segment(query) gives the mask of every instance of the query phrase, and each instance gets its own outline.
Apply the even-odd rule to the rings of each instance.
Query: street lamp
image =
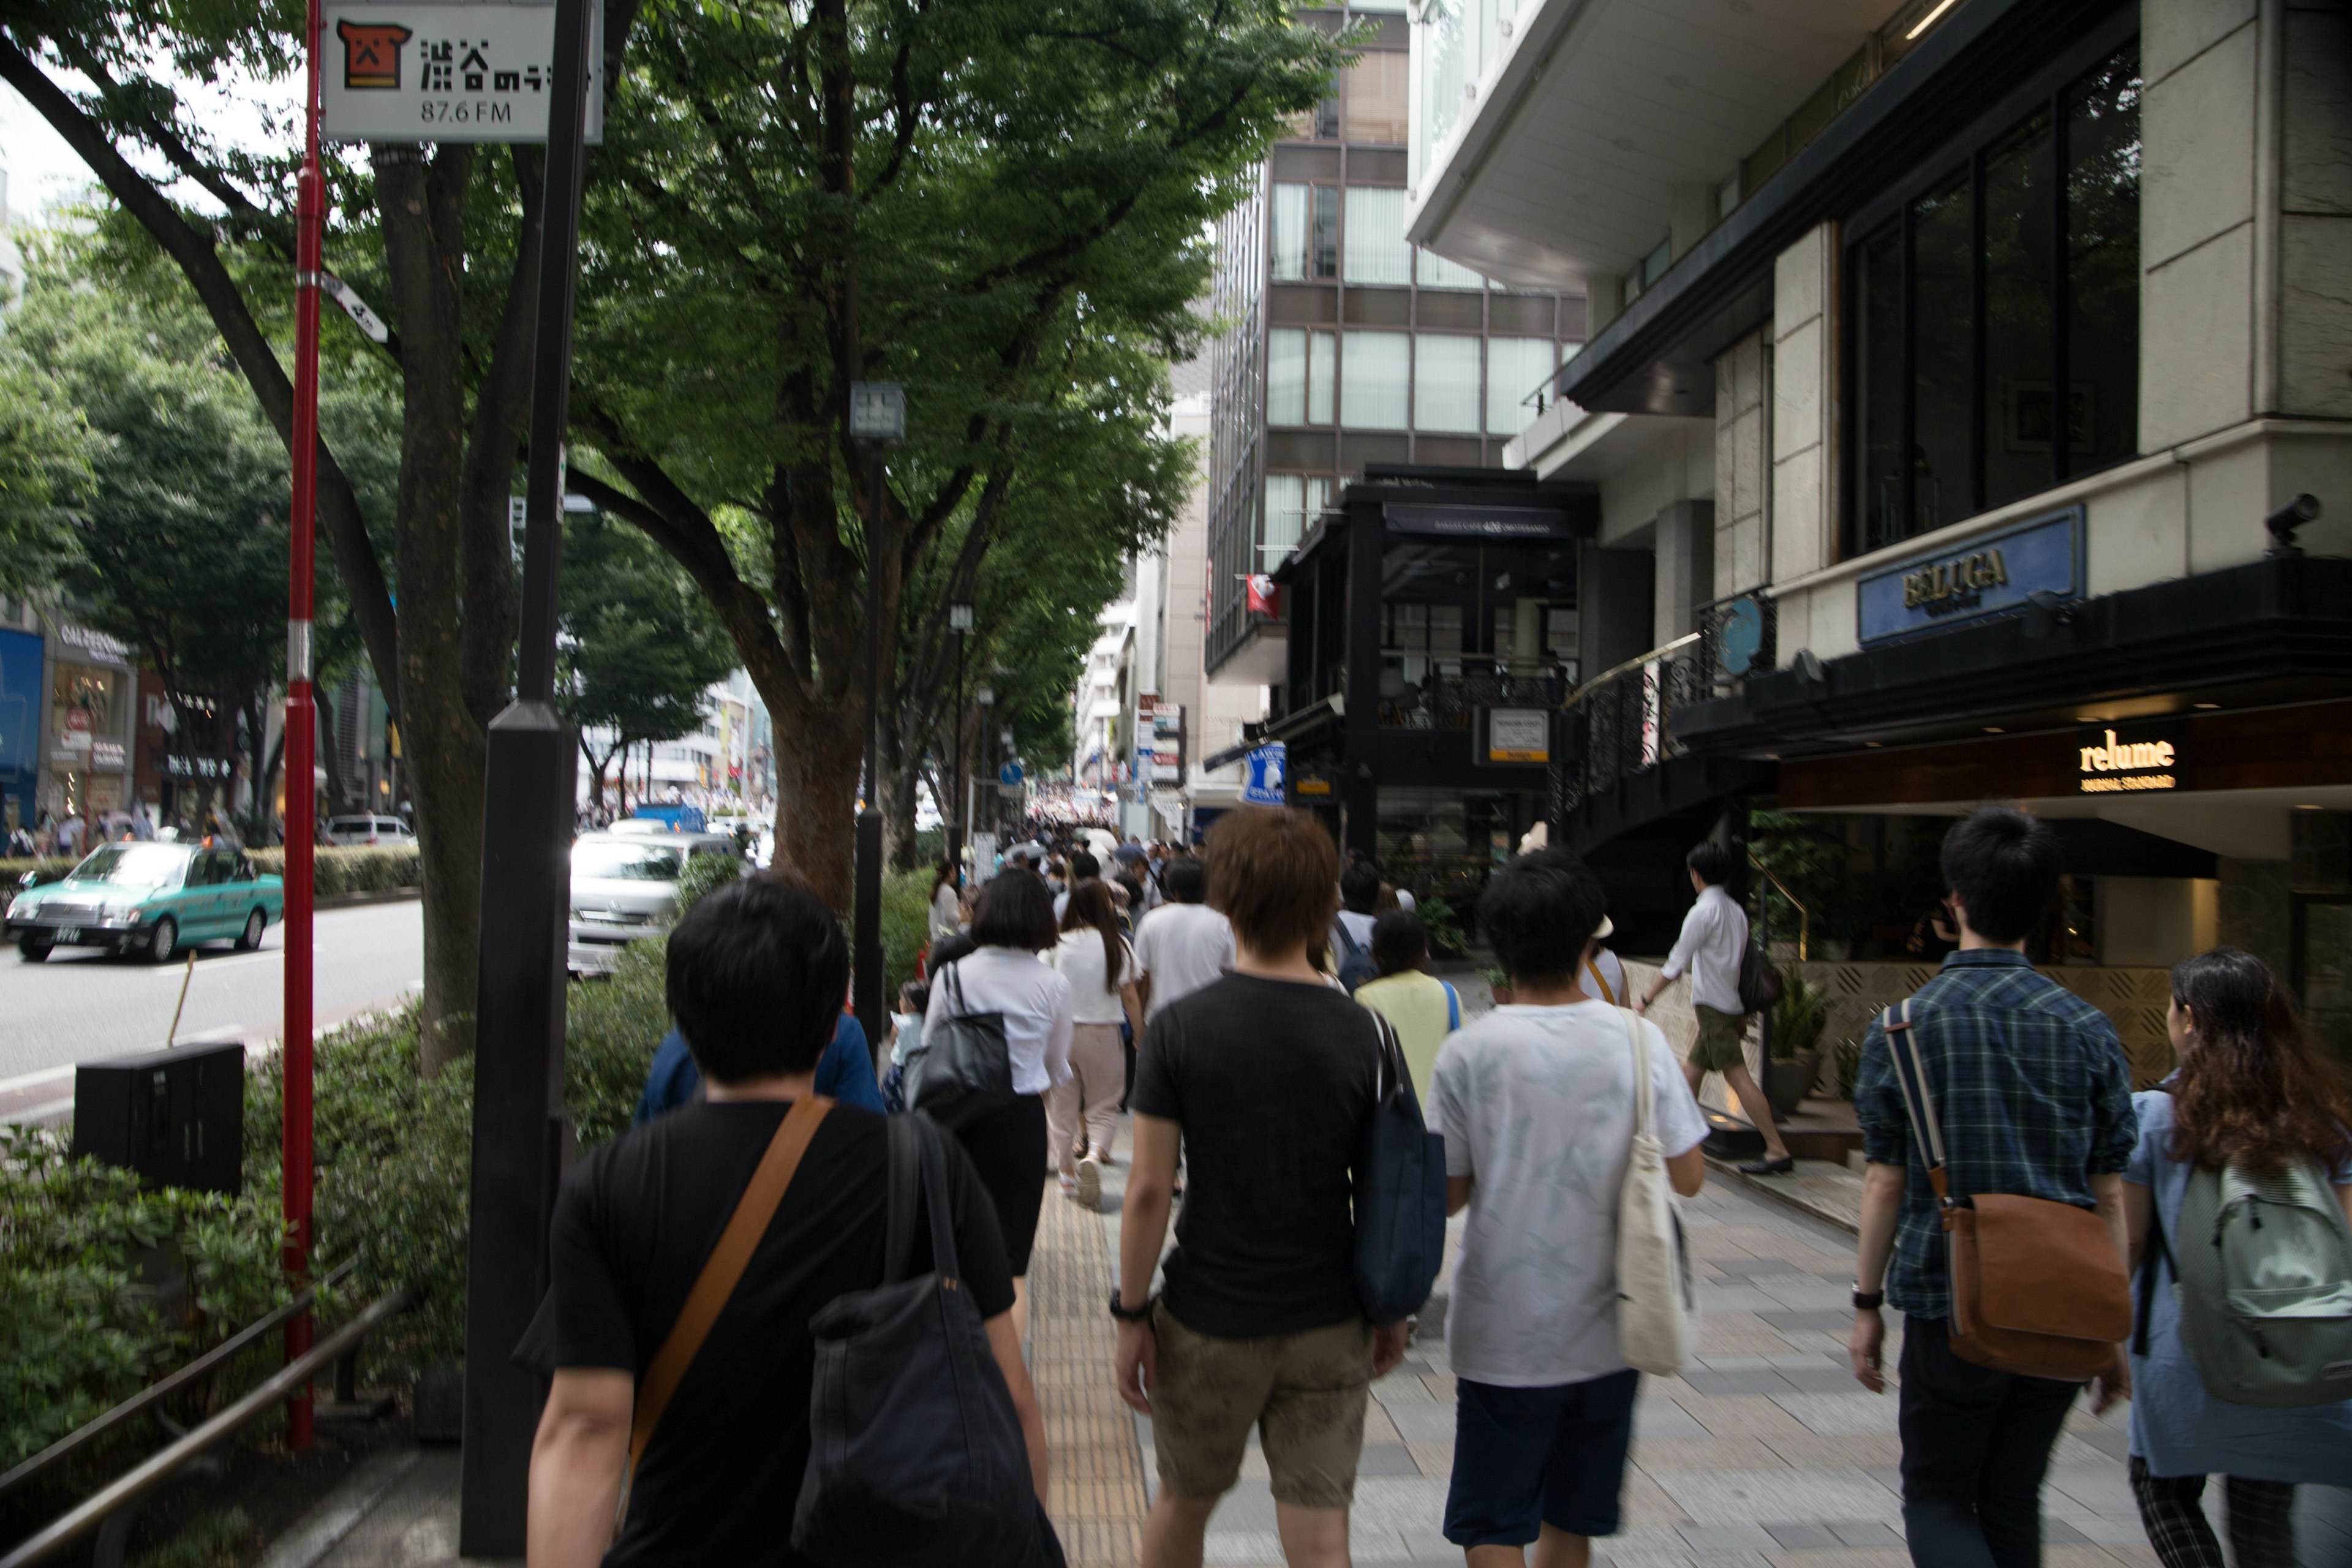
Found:
[[[865,780],[856,833],[855,1009],[870,1048],[880,1041],[883,1015],[883,952],[880,931],[882,818],[879,807],[878,685],[882,642],[880,578],[885,447],[903,441],[905,433],[904,389],[898,384],[856,382],[850,385],[849,434],[867,449],[870,463],[866,549]]]
[[[974,625],[974,606],[959,601],[949,605],[949,626],[956,634],[958,653],[956,682],[955,729],[952,795],[950,806],[947,859],[961,883],[962,849],[967,828],[964,807],[964,741],[966,714],[963,697],[966,643]]]

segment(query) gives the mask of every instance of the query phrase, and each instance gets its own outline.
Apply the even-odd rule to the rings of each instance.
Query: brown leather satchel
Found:
[[[2126,1270],[2106,1224],[2096,1210],[2024,1195],[1954,1194],[1950,1186],[1942,1136],[1906,999],[1881,1017],[1916,1137],[1928,1161],[1927,1177],[1937,1200],[1947,1243],[1950,1303],[1949,1345],[1960,1359],[2001,1371],[2067,1382],[2084,1382],[2107,1370],[2115,1362],[2117,1343],[2131,1331],[2132,1305]]]

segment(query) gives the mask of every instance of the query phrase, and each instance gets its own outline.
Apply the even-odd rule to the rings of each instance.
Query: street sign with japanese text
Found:
[[[404,0],[380,5],[328,0],[322,11],[321,132],[328,141],[541,143],[547,140],[556,9],[552,4],[438,4]],[[604,5],[593,0],[584,140],[602,142]]]

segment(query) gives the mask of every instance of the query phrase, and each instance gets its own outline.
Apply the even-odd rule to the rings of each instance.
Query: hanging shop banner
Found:
[[[1248,805],[1279,806],[1287,804],[1286,770],[1286,746],[1277,741],[1250,750],[1244,760],[1245,780],[1241,792],[1242,802]]]
[[[322,135],[331,142],[393,142],[543,143],[547,139],[556,8],[552,4],[355,4],[349,0],[329,0],[323,8]],[[584,140],[602,142],[604,5],[593,0]]]
[[[1859,578],[1856,599],[1860,640],[1864,645],[1967,622],[2023,606],[2033,593],[2047,592],[2063,602],[2077,599],[2084,593],[2084,510],[2077,504],[1994,533],[1975,538],[1933,556],[1917,557]]]

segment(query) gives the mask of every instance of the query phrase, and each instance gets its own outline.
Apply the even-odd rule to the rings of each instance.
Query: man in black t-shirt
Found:
[[[698,902],[668,939],[667,1004],[707,1083],[707,1100],[642,1125],[583,1160],[563,1179],[551,1237],[551,1288],[517,1357],[552,1374],[531,1460],[528,1549],[532,1568],[587,1568],[593,1564],[802,1565],[787,1541],[810,1449],[809,1411],[814,1352],[809,1318],[839,1296],[883,1283],[887,1183],[885,1118],[843,1103],[825,1111],[761,1239],[660,1417],[636,1470],[622,1532],[612,1535],[637,1388],[793,1103],[809,1095],[847,980],[848,949],[836,921],[804,884],[772,876],[733,884]],[[1043,1423],[1011,1324],[1012,1281],[993,1208],[956,1146],[946,1144],[960,1268],[1022,1419],[1037,1496],[1046,1496]],[[912,1272],[931,1269],[929,1226],[918,1208]]]
[[[1368,1325],[1355,1289],[1352,1165],[1377,1095],[1379,1040],[1374,1018],[1312,965],[1307,948],[1325,940],[1337,907],[1338,854],[1326,831],[1304,813],[1247,808],[1221,816],[1207,841],[1210,901],[1231,921],[1237,954],[1233,973],[1159,1011],[1146,1030],[1133,1089],[1134,1154],[1122,1218],[1117,1369],[1122,1398],[1150,1416],[1161,1487],[1145,1528],[1143,1568],[1192,1568],[1202,1562],[1206,1525],[1220,1497],[1236,1482],[1250,1429],[1260,1428],[1286,1553],[1292,1567],[1342,1568],[1370,1383],[1402,1361],[1405,1325]],[[1180,1142],[1187,1166],[1187,1194],[1160,1298],[1148,1296],[1168,1224]]]

